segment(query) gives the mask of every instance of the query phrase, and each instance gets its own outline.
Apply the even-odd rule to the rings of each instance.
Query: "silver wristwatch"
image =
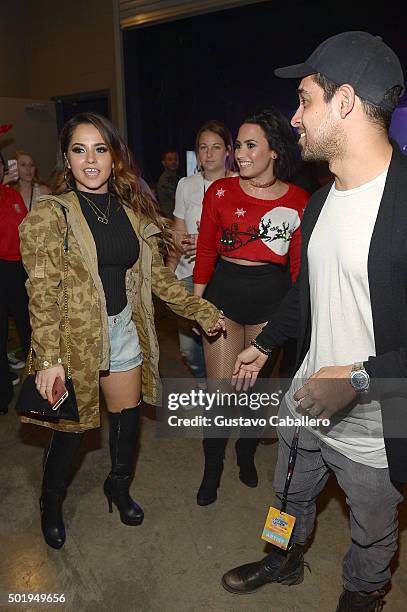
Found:
[[[369,391],[370,383],[370,376],[366,371],[362,362],[357,363],[353,364],[352,369],[350,376],[350,382],[354,390],[358,393],[366,393]]]

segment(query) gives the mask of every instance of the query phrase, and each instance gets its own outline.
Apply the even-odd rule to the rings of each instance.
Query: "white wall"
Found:
[[[57,135],[55,105],[47,100],[30,99],[26,98],[0,98],[0,123],[13,123],[13,129],[1,137],[0,147],[5,158],[12,158],[16,149],[24,149],[32,155],[37,165],[40,177],[46,180],[51,173],[55,165],[57,146]]]

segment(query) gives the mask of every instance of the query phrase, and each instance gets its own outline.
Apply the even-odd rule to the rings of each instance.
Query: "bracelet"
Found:
[[[272,353],[273,349],[267,349],[258,344],[256,340],[252,340],[251,345],[253,346],[258,350],[265,355],[269,356]]]

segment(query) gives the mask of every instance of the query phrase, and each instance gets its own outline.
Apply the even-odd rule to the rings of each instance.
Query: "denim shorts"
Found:
[[[110,372],[121,372],[130,370],[141,365],[143,361],[143,354],[141,349],[135,324],[132,319],[132,310],[128,303],[125,308],[119,314],[108,317],[108,323],[110,347]]]

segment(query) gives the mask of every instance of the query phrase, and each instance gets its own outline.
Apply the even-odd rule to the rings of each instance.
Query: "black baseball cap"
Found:
[[[276,69],[273,74],[282,78],[300,78],[316,73],[320,73],[338,85],[351,84],[358,96],[374,105],[390,111],[394,110],[391,104],[383,99],[385,94],[395,86],[401,86],[403,94],[405,86],[403,72],[399,59],[393,50],[383,42],[382,38],[363,31],[351,31],[341,33],[329,38],[320,44],[304,63]]]

